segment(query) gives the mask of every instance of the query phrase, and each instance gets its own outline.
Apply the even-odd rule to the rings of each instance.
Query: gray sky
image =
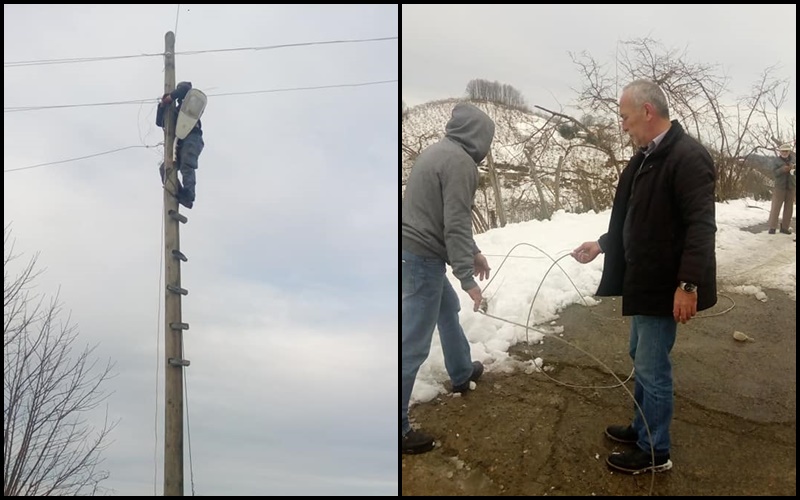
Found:
[[[479,78],[510,84],[520,90],[530,103],[554,109],[571,104],[577,95],[571,88],[578,89],[582,85],[579,70],[568,54],[586,51],[601,63],[613,65],[618,42],[646,37],[659,41],[666,47],[686,52],[687,61],[708,64],[720,64],[722,72],[731,78],[729,88],[735,96],[746,92],[766,67],[778,64],[780,68],[776,75],[792,82],[786,109],[787,116],[796,117],[796,4],[786,5],[702,5],[694,6],[662,5],[478,5],[474,6],[404,5],[402,32],[402,95],[407,104],[414,105],[437,99],[463,96],[468,80]]]
[[[345,88],[217,97],[212,94],[398,80],[398,40],[375,42],[177,56],[177,81],[188,80],[210,96],[202,119],[205,144],[197,173],[197,201],[181,231],[181,248],[190,261],[182,266],[182,285],[190,291],[182,303],[183,317],[192,327],[185,335],[193,468],[197,495],[309,494],[397,494],[397,203],[398,82]],[[109,418],[121,420],[103,457],[112,478],[103,485],[117,494],[152,494],[156,465],[158,493],[162,491],[163,439],[163,383],[156,382],[157,342],[161,245],[162,189],[157,169],[164,149],[137,148],[78,161],[4,174],[4,224],[11,224],[19,252],[41,251],[40,264],[48,269],[38,282],[40,292],[52,293],[61,285],[61,298],[81,332],[80,342],[100,343],[99,356],[116,360],[116,377],[107,385]],[[144,105],[103,106],[4,113],[4,170],[163,141],[163,132],[155,124],[155,103],[164,90],[163,58],[145,57],[87,63],[4,68],[4,107],[35,106],[152,99]],[[165,32],[176,29],[177,4],[129,6],[4,6],[4,62],[162,52]],[[397,6],[180,5],[175,51],[204,50],[321,41],[399,36]],[[191,494],[187,455],[186,493]]]

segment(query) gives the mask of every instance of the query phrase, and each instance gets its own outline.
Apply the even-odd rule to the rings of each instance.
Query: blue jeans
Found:
[[[402,385],[401,436],[411,430],[408,418],[408,410],[410,398],[418,370],[429,355],[434,327],[438,327],[446,369],[454,385],[463,384],[472,376],[472,366],[469,343],[459,323],[458,314],[460,307],[458,296],[446,276],[446,264],[442,259],[421,257],[402,250]]]
[[[195,129],[189,133],[185,139],[178,141],[177,168],[181,173],[183,188],[186,189],[192,202],[195,198],[196,175],[195,171],[198,167],[198,159],[204,147],[204,143],[201,130]]]
[[[635,374],[635,384],[634,397],[641,408],[652,436],[654,452],[658,455],[670,452],[670,437],[669,430],[674,407],[672,371],[669,355],[676,338],[677,324],[672,316],[646,316],[638,315],[632,317],[630,337],[630,355],[634,362]],[[640,411],[634,405],[635,415],[632,426],[638,433],[637,447],[650,453],[650,442]]]
[[[195,171],[198,167],[198,159],[204,148],[204,143],[201,131],[194,129],[185,139],[176,141],[177,148],[175,168],[181,172],[182,184],[180,181],[174,191],[176,195],[181,188],[185,188],[190,200],[194,202],[196,194],[195,190],[196,182],[196,176]],[[162,162],[159,168],[162,183],[165,183],[165,164]]]

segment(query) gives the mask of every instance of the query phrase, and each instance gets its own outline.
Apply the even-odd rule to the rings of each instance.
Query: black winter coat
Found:
[[[677,121],[673,119],[671,127],[655,150],[646,158],[642,151],[632,157],[620,177],[612,209],[608,232],[599,238],[599,243],[605,254],[604,268],[597,296],[623,296],[623,315],[672,316],[674,297],[679,282],[684,281],[698,285],[698,311],[712,307],[717,302],[715,246],[715,168],[711,156],[701,144],[686,133]],[[623,248],[623,232],[628,211],[630,219],[626,235],[627,249]]]
[[[169,94],[176,105],[174,114],[173,115],[173,126],[177,121],[177,117],[184,99],[188,93],[192,88],[191,82],[180,82],[173,91]],[[157,107],[156,120],[156,125],[160,127],[164,127],[164,115],[167,108],[160,102]],[[199,119],[195,128],[189,133],[202,132],[202,127],[201,122]]]

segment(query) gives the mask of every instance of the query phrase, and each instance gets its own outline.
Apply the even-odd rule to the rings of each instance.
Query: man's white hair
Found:
[[[623,89],[623,93],[627,92],[633,101],[635,106],[640,106],[648,102],[653,105],[657,114],[665,119],[669,120],[669,110],[666,96],[659,86],[650,80],[644,79],[640,79],[627,84]]]

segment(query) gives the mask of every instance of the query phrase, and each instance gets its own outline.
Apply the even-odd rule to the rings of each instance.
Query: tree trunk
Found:
[[[488,230],[489,228],[484,218],[478,209],[474,206],[472,207],[473,225],[475,229],[475,233],[482,233]]]
[[[549,219],[550,215],[550,208],[545,196],[543,188],[535,164],[531,164],[530,170],[530,174],[536,188],[539,199],[539,213],[537,218],[538,220]]]
[[[560,202],[560,192],[561,172],[566,155],[559,157],[555,174],[554,197],[554,211],[558,211],[561,207]]]
[[[496,212],[500,223],[500,227],[504,227],[506,224],[506,219],[503,205],[502,194],[495,168],[491,151],[488,152],[487,159],[487,163],[491,182],[495,192]]]

